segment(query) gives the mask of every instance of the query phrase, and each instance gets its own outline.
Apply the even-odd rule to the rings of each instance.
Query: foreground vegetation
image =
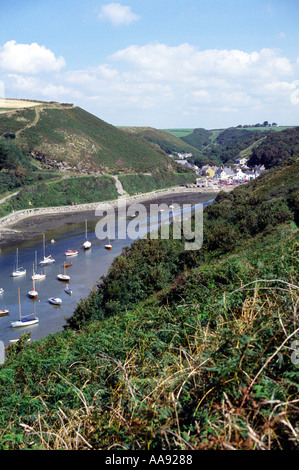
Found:
[[[294,341],[298,336],[298,283],[299,159],[294,157],[281,168],[270,170],[255,181],[228,194],[219,194],[214,203],[204,211],[204,244],[200,251],[184,252],[183,240],[143,240],[135,242],[115,260],[109,272],[78,307],[62,332],[28,344],[26,338],[8,348],[6,362],[0,369],[0,449],[185,449],[295,450],[298,446],[298,371]]]

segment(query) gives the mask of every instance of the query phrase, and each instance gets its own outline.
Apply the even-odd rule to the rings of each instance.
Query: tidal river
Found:
[[[83,298],[87,297],[93,287],[108,270],[114,258],[120,254],[124,246],[129,246],[132,241],[129,237],[119,240],[117,236],[110,241],[113,247],[110,252],[105,249],[106,240],[100,240],[96,237],[95,228],[98,221],[95,217],[90,217],[87,223],[88,238],[92,244],[91,249],[85,251],[82,247],[85,237],[85,221],[81,220],[74,223],[68,223],[52,230],[45,231],[45,247],[46,255],[51,255],[56,260],[54,264],[38,269],[46,274],[46,279],[35,281],[35,290],[39,293],[36,301],[29,298],[28,293],[33,287],[32,274],[36,256],[39,263],[43,255],[43,240],[41,234],[29,240],[0,249],[0,288],[4,288],[4,293],[0,295],[0,309],[9,309],[9,316],[0,317],[0,340],[4,342],[5,346],[12,340],[18,339],[21,335],[31,333],[31,340],[39,339],[62,330],[65,324],[65,319],[71,316],[76,306]],[[22,318],[34,313],[39,319],[39,324],[20,328],[11,328],[11,322],[19,319],[19,303],[18,292],[20,288],[20,307]],[[65,273],[70,276],[69,286],[72,291],[72,296],[65,293],[66,283],[58,280],[57,275],[64,272],[64,262],[71,262],[72,266],[65,269]],[[21,277],[11,277],[15,266],[17,247],[19,266],[26,269],[26,275]],[[193,203],[202,203],[207,204],[211,202],[210,195],[196,194],[193,198]],[[49,297],[59,297],[62,301],[61,307],[49,304]],[[71,250],[78,250],[78,256],[67,258],[64,252]],[[187,203],[183,195],[179,198],[177,194],[174,201],[182,205]],[[171,204],[169,198],[166,203]],[[55,243],[50,242],[55,239]]]

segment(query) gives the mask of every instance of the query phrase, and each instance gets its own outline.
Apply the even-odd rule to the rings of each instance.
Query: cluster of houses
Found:
[[[189,163],[186,159],[189,155],[185,154],[180,154],[177,162],[187,166],[193,169],[197,175],[196,184],[198,186],[213,186],[221,184],[241,184],[254,179],[266,170],[264,166],[257,166],[249,168],[247,165],[247,158],[238,158],[232,165],[219,167],[216,166],[206,165],[200,168],[193,164]]]

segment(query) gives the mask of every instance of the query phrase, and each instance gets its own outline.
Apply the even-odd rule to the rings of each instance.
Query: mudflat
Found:
[[[5,225],[4,227],[0,227],[0,248],[14,245],[38,236],[50,230],[56,229],[63,225],[84,222],[86,219],[90,221],[100,220],[95,214],[95,210],[83,211],[72,207],[68,212],[46,213],[29,216],[20,219],[14,223]],[[151,203],[158,204],[165,203],[169,205],[175,203],[180,205],[202,203],[214,198],[218,192],[211,190],[211,192],[200,193],[198,192],[192,192],[172,193],[149,197],[148,195],[142,196],[135,201],[128,201],[128,205],[135,203],[141,203],[148,209]]]

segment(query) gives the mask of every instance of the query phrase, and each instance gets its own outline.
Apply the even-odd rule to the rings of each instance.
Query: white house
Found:
[[[245,173],[243,172],[241,168],[238,168],[234,170],[234,172],[233,179],[236,180],[240,180],[244,178],[245,177]]]
[[[248,159],[246,158],[239,158],[233,163],[240,165],[246,165]]]

